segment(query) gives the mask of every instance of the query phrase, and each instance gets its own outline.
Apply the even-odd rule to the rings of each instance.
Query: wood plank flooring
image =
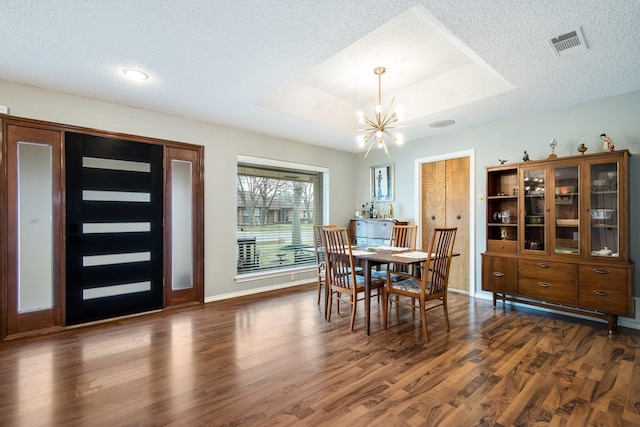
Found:
[[[358,316],[355,332],[350,332],[347,304],[328,324],[316,302],[315,286],[305,286],[256,296],[246,297],[69,330],[51,336],[0,343],[0,426],[19,426],[393,426],[640,426],[640,333],[622,327],[617,335],[609,336],[605,324],[579,320],[520,307],[493,310],[490,302],[450,292],[451,333],[446,333],[440,309],[427,313],[432,340],[425,343],[419,319],[413,321],[407,308],[398,323],[392,315],[389,331],[382,330],[380,306],[372,301],[372,334],[365,335],[362,311]]]

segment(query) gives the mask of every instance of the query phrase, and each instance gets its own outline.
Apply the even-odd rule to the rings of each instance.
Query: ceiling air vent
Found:
[[[570,32],[556,37],[549,40],[549,43],[554,53],[559,56],[565,56],[582,51],[586,50],[587,46],[580,28],[579,26],[576,30]]]

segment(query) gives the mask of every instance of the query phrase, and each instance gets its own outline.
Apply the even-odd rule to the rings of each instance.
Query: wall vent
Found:
[[[588,48],[585,41],[580,26],[577,29],[549,40],[548,41],[554,53],[558,56],[565,56],[586,50]]]

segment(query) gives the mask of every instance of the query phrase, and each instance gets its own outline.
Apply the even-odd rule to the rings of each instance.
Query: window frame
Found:
[[[315,256],[305,257],[306,253],[295,249],[285,257],[293,258],[293,262],[278,263],[277,259],[269,260],[274,252],[259,253],[259,265],[250,264],[244,268],[239,268],[241,264],[241,245],[240,240],[245,239],[250,246],[255,245],[251,250],[260,249],[258,242],[251,242],[251,236],[241,231],[244,225],[240,223],[241,219],[248,217],[248,212],[239,212],[244,206],[239,195],[238,186],[238,178],[243,175],[242,168],[256,168],[253,170],[265,169],[265,176],[276,174],[289,175],[296,173],[317,177],[313,194],[321,199],[319,202],[314,202],[314,213],[312,221],[308,223],[309,232],[304,232],[309,241],[307,245],[300,245],[306,247],[313,247],[313,234],[312,225],[316,224],[327,223],[329,210],[329,169],[325,167],[243,155],[237,155],[236,168],[236,280],[241,281],[245,279],[259,278],[284,275],[293,271],[310,270],[315,268]],[[278,212],[273,213],[277,219],[282,215],[290,217],[290,213]],[[290,231],[277,236],[285,239],[281,242],[286,243],[286,236],[292,236]],[[305,218],[308,214],[303,205],[301,211]],[[269,258],[268,264],[262,265],[262,261],[265,257]],[[297,255],[301,255],[302,261],[299,261]],[[250,258],[254,263],[256,258]]]

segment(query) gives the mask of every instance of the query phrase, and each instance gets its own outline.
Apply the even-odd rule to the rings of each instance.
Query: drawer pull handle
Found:
[[[551,266],[550,264],[540,263],[537,264],[537,265],[542,268],[550,268]]]
[[[597,294],[595,295],[603,296],[607,296],[610,294],[607,292],[598,290],[594,290],[593,293]]]
[[[593,269],[593,271],[599,274],[608,274],[609,272],[608,270],[600,269]]]
[[[548,283],[542,282],[538,282],[538,285],[545,288],[550,288],[552,285]]]
[[[503,277],[504,275],[504,273],[500,272],[492,272],[493,275],[497,277]]]

